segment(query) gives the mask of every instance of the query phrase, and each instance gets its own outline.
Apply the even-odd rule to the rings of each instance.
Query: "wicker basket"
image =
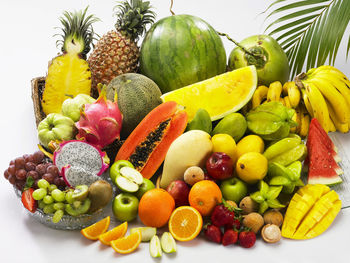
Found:
[[[38,77],[31,80],[32,92],[32,98],[36,123],[36,126],[40,125],[39,124],[46,116],[42,109],[41,102],[43,94],[43,91],[45,87],[45,77]],[[115,157],[117,153],[124,141],[120,140],[117,140],[103,149],[102,150],[106,152],[112,163],[114,162]]]
[[[42,109],[41,103],[43,92],[45,85],[45,77],[38,77],[31,80],[31,94],[33,103],[35,119],[36,121],[36,126],[44,119],[46,115],[44,113]]]

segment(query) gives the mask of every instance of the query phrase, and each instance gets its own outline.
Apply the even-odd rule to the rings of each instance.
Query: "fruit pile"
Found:
[[[231,53],[228,68],[226,64],[226,53],[219,35],[205,20],[189,15],[176,15],[164,18],[154,23],[155,15],[148,1],[132,0],[118,4],[116,28],[100,38],[89,56],[95,37],[93,26],[99,19],[85,11],[64,12],[60,20],[62,24],[62,54],[54,58],[50,64],[40,99],[38,124],[39,152],[14,159],[4,173],[5,178],[22,193],[22,203],[32,213],[36,211],[50,216],[54,223],[59,224],[63,216],[72,217],[100,213],[113,199],[112,208],[113,215],[121,224],[108,231],[111,220],[109,216],[81,230],[82,235],[91,240],[98,240],[123,254],[135,251],[141,242],[148,242],[151,257],[161,257],[163,253],[173,253],[177,250],[176,241],[187,242],[203,235],[207,240],[227,246],[235,243],[250,249],[260,237],[267,243],[276,243],[283,237],[293,239],[308,239],[318,236],[329,227],[341,209],[341,203],[337,193],[328,187],[342,182],[340,162],[336,147],[328,136],[328,131],[348,132],[350,120],[350,82],[345,75],[332,66],[322,66],[297,76],[294,81],[288,81],[289,67],[286,55],[275,39],[269,36],[253,36],[241,42]],[[139,218],[144,226],[132,229],[126,237],[128,223]],[[168,228],[159,239],[157,232],[161,227]],[[146,32],[140,49],[135,43]],[[102,174],[110,175],[108,179],[101,179]]]

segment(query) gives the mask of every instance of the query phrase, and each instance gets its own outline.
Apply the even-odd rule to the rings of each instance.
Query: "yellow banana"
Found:
[[[300,90],[302,91],[302,93],[304,104],[310,116],[313,118],[314,114],[313,116],[313,110],[309,99],[304,89]]]
[[[281,96],[282,90],[282,85],[279,81],[275,81],[269,85],[269,88],[267,94],[267,101],[279,101]]]
[[[313,79],[322,79],[330,85],[334,87],[335,89],[339,91],[344,98],[348,106],[348,110],[350,111],[350,90],[344,82],[340,79],[339,79],[337,75],[333,74],[324,73],[320,73],[316,75],[315,76]],[[349,119],[350,117],[350,112],[349,114]]]
[[[292,108],[291,103],[289,97],[290,96],[286,96],[282,99],[284,100],[284,105],[289,108]]]
[[[310,76],[315,74],[324,73],[332,74],[338,77],[339,78],[350,88],[350,81],[343,72],[342,72],[338,69],[332,66],[327,65],[323,65],[315,69],[312,69],[307,72],[307,75]]]
[[[317,118],[324,130],[325,130],[327,134],[329,129],[328,126],[328,122],[329,114],[326,102],[322,94],[318,89],[313,83],[303,81],[304,87],[305,87],[305,91],[310,101],[313,111],[313,115],[316,119]]]
[[[284,98],[280,97],[279,100],[284,106],[286,106]]]
[[[296,108],[298,105],[300,101],[300,91],[298,87],[296,85],[294,81],[289,85],[288,86],[288,94],[291,106],[293,107],[291,108]]]
[[[336,128],[333,121],[332,120],[330,116],[329,118],[329,123],[328,121],[329,127],[329,131],[331,132],[335,132],[336,130]]]
[[[349,125],[346,121],[345,123],[340,121],[339,120],[334,110],[334,109],[331,104],[327,101],[326,102],[328,107],[330,118],[336,129],[337,130],[343,133],[347,133],[349,130]]]
[[[282,94],[285,96],[289,95],[288,94],[288,88],[292,83],[294,81],[288,81],[290,82],[285,82],[283,85],[282,90]]]
[[[261,85],[262,86],[258,86],[253,95],[252,100],[252,109],[256,108],[258,106],[262,103],[262,101],[266,99],[269,88],[265,86]]]
[[[322,94],[328,101],[335,111],[336,114],[340,122],[348,122],[350,118],[350,112],[349,108],[345,99],[340,92],[336,89],[334,85],[333,85],[325,79],[318,76],[316,78],[316,76],[312,78],[308,78],[308,79],[304,81],[308,83],[313,83],[319,90]]]
[[[306,108],[304,107],[300,107],[302,108],[301,113],[300,129],[299,134],[300,136],[305,138],[308,134],[310,121],[310,116],[307,112]]]
[[[302,118],[300,107],[298,107],[295,109],[295,113],[292,118],[294,122],[295,121],[298,125],[296,127],[292,128],[291,128],[290,132],[298,134],[300,133],[301,121],[301,116]]]

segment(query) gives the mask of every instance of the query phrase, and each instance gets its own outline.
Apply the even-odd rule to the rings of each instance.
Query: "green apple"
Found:
[[[45,119],[40,122],[38,126],[38,137],[40,142],[43,146],[47,148],[50,141],[57,140],[61,141],[61,140],[65,141],[73,139],[75,135],[76,130],[74,121],[72,119],[57,113],[52,113],[47,115]]]
[[[238,204],[241,200],[241,199],[247,195],[248,189],[246,183],[245,183],[236,177],[233,177],[222,181],[220,188],[224,199],[228,200],[232,200]]]
[[[109,171],[110,177],[113,183],[115,183],[115,181],[116,177],[120,175],[120,169],[123,167],[129,167],[134,168],[133,164],[130,162],[126,160],[119,160],[115,162],[114,162],[112,166],[111,166]]]
[[[135,219],[137,215],[138,211],[139,200],[133,195],[129,193],[122,193],[118,195],[117,195],[113,201],[113,205],[112,207],[113,213],[117,220],[122,221],[131,221]]]
[[[84,104],[91,104],[95,102],[95,99],[85,94],[78,94],[77,96],[73,98],[69,98],[64,101],[62,105],[61,113],[65,116],[70,118],[75,122],[79,121],[81,109]]]
[[[141,185],[139,185],[139,189],[135,194],[138,199],[142,199],[140,198],[144,195],[143,194],[150,190],[155,188],[155,187],[154,183],[150,180],[145,178],[143,178],[143,181]]]

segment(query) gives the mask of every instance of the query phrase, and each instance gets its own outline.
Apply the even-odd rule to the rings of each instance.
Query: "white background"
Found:
[[[284,240],[274,245],[269,245],[259,240],[253,249],[244,249],[237,246],[225,247],[210,243],[201,238],[185,243],[178,243],[177,255],[165,256],[160,260],[154,260],[149,256],[148,244],[142,244],[135,253],[125,256],[118,255],[113,249],[87,240],[78,232],[52,230],[38,223],[29,217],[14,193],[12,187],[1,175],[0,184],[0,208],[1,214],[0,237],[0,262],[152,262],[156,261],[171,262],[214,262],[218,261],[245,262],[327,262],[348,262],[348,250],[350,242],[350,209],[342,210],[331,227],[320,237],[306,241],[296,241]],[[0,74],[1,78],[0,129],[2,142],[1,147],[0,167],[1,173],[7,168],[10,160],[26,153],[31,153],[36,150],[37,138],[31,97],[30,82],[32,78],[46,75],[48,61],[58,53],[53,35],[59,31],[53,28],[60,25],[58,18],[64,10],[82,9],[89,5],[89,11],[94,13],[104,21],[95,24],[95,31],[101,35],[113,28],[115,22],[112,16],[112,9],[115,2],[103,0],[97,1],[68,0],[50,1],[0,0],[0,14]],[[196,15],[206,20],[219,31],[226,32],[238,41],[251,35],[262,33],[267,24],[263,25],[264,15],[258,15],[272,2],[257,0],[219,0],[213,1],[205,0],[175,0],[173,11],[177,14],[186,13]],[[170,15],[169,8],[170,0],[152,1],[158,15],[158,19]],[[336,66],[349,76],[350,68],[345,59],[345,43],[342,43]],[[234,45],[224,40],[228,56]],[[349,137],[346,135],[341,137],[341,141],[348,143]]]

